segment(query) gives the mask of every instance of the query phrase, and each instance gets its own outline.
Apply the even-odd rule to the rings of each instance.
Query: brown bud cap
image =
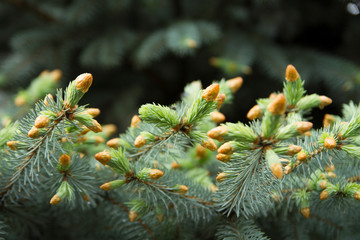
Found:
[[[47,99],[51,99],[54,100],[53,96],[51,95],[53,94],[47,94],[45,98],[44,97],[44,102],[46,106],[49,106],[49,104],[47,100]]]
[[[178,186],[177,192],[183,195],[185,195],[187,193],[188,189],[188,187],[184,185],[179,185],[181,186]]]
[[[110,139],[109,142],[108,140],[106,144],[108,147],[116,149],[117,148],[120,146],[119,141],[121,139],[117,138],[112,138],[114,139]]]
[[[75,79],[76,85],[77,90],[79,90],[84,93],[86,93],[90,87],[92,83],[93,79],[93,76],[89,73],[84,73],[80,75]]]
[[[327,149],[331,149],[335,148],[337,144],[335,139],[332,137],[326,137],[324,141],[324,147]]]
[[[358,191],[356,192],[355,192],[353,196],[356,200],[360,201],[360,192]]]
[[[335,117],[333,115],[329,114],[325,114],[324,116],[323,123],[324,127],[329,127],[334,121],[335,123]]]
[[[196,150],[196,157],[201,158],[205,157],[207,152],[206,151],[206,150],[203,146],[199,145],[197,145]]]
[[[136,221],[139,216],[140,215],[136,212],[131,210],[129,212],[129,218],[130,222],[132,222]]]
[[[69,165],[71,161],[71,160],[70,156],[66,154],[62,154],[59,159],[59,161],[58,159],[60,165],[64,167]]]
[[[216,178],[216,179],[218,182],[222,182],[225,177],[226,179],[226,173],[224,172],[222,172],[218,174]]]
[[[50,121],[50,120],[47,116],[41,115],[39,116],[35,119],[34,127],[35,126],[37,128],[43,128],[48,126]]]
[[[203,140],[201,145],[205,148],[209,149],[210,151],[214,151],[218,148],[217,147],[214,141],[208,137],[208,140],[206,141]]]
[[[319,182],[319,186],[321,189],[325,189],[327,186],[327,181],[325,180],[323,180]]]
[[[214,101],[216,98],[219,92],[220,88],[219,84],[215,83],[213,84],[212,84],[205,89],[202,94],[202,98],[206,100],[207,101]]]
[[[242,77],[238,77],[231,79],[227,80],[227,83],[230,88],[231,89],[233,93],[237,92],[240,87],[242,86],[243,82],[243,81]]]
[[[301,213],[307,220],[310,216],[310,207],[304,207],[306,208],[301,208]]]
[[[252,120],[260,118],[262,115],[262,110],[260,106],[258,105],[256,105],[252,107],[247,114],[247,118],[250,120]]]
[[[331,178],[335,178],[336,176],[336,174],[332,172],[328,172],[327,175],[327,176]]]
[[[285,174],[289,174],[291,172],[292,168],[290,165],[288,165],[283,168],[285,169],[284,172]]]
[[[30,138],[37,138],[39,136],[40,132],[40,130],[34,126],[29,130],[28,135]]]
[[[293,145],[291,144],[288,146],[287,155],[293,156],[292,155],[299,153],[302,149],[303,148],[297,145]]]
[[[104,165],[105,165],[109,162],[111,161],[111,155],[110,153],[106,151],[101,151],[103,152],[100,152],[96,154],[95,155],[95,159]]]
[[[215,111],[211,113],[210,116],[212,121],[216,123],[220,123],[225,121],[226,118],[225,115],[220,112]]]
[[[140,148],[146,144],[146,140],[144,136],[143,135],[139,135],[138,138],[137,136],[134,142],[134,146],[137,148]]]
[[[297,159],[301,162],[305,161],[307,158],[308,157],[306,153],[304,152],[299,152],[297,155]]]
[[[220,108],[223,104],[226,98],[226,95],[222,93],[219,93],[216,98],[215,100],[217,103],[217,109],[221,109]]]
[[[56,69],[50,72],[52,78],[54,82],[57,82],[61,79],[62,75],[62,71],[58,69]]]
[[[180,164],[176,162],[172,162],[171,167],[173,169],[177,169],[181,168],[181,165]]]
[[[231,157],[231,155],[219,153],[219,154],[216,155],[216,159],[220,161],[225,162],[225,163],[230,161]]]
[[[98,144],[106,142],[105,141],[105,139],[103,137],[99,136],[95,136],[94,139],[97,145]]]
[[[284,95],[282,94],[278,94],[272,102],[267,106],[267,110],[273,115],[283,115],[285,111],[286,104],[286,100]]]
[[[141,122],[141,120],[138,115],[134,115],[131,120],[131,128],[136,128],[138,127],[140,122]]]
[[[279,179],[281,179],[283,177],[283,173],[282,164],[278,162],[276,163],[272,163],[270,166],[271,172],[272,170],[273,175]]]
[[[321,95],[323,96],[319,96],[320,101],[319,108],[322,109],[326,106],[331,104],[332,103],[332,99],[328,97]]]
[[[221,139],[223,135],[224,135],[228,132],[228,128],[227,130],[226,126],[219,126],[217,127],[216,127],[208,131],[207,134],[210,138],[215,139]]]
[[[112,188],[110,182],[109,182],[102,184],[100,187],[101,189],[105,191],[109,191],[113,189]]]
[[[87,113],[93,117],[95,117],[99,115],[100,113],[100,109],[98,108],[87,108],[86,110],[86,114]]]
[[[14,101],[14,104],[18,107],[20,107],[26,104],[26,99],[22,96],[17,96]]]
[[[296,69],[293,65],[288,65],[286,69],[285,78],[287,81],[291,82],[295,82],[299,77],[299,75]]]
[[[157,180],[162,177],[164,173],[160,170],[156,169],[151,169],[149,172],[149,177],[154,180]]]
[[[309,131],[313,126],[314,125],[310,122],[304,121],[300,122],[296,122],[297,126],[297,130],[300,134],[304,134],[304,133]]]
[[[227,142],[225,143],[219,147],[220,148],[216,151],[219,153],[226,154],[230,154],[230,155],[232,154],[234,149],[233,148],[231,145],[231,142]]]
[[[18,147],[19,141],[9,141],[6,143],[9,148],[14,151],[16,151]]]
[[[92,125],[87,127],[92,131],[96,133],[101,132],[103,131],[102,127],[94,118],[92,121]]]
[[[50,203],[52,205],[56,205],[62,201],[60,200],[62,200],[58,194],[56,194],[51,198]]]
[[[325,190],[323,190],[320,194],[320,200],[326,200],[329,196],[329,192]]]
[[[198,46],[197,42],[193,39],[191,38],[187,38],[185,41],[186,46],[188,46],[188,47],[193,49],[197,47]]]

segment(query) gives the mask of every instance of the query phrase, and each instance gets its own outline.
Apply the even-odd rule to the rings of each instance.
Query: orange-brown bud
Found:
[[[306,208],[301,208],[301,213],[307,220],[310,216],[310,207],[304,207]]]
[[[187,38],[185,41],[185,43],[188,47],[193,49],[197,47],[198,45],[196,41],[195,40],[191,38]]]
[[[299,75],[296,69],[293,65],[288,65],[286,69],[285,78],[287,81],[291,82],[295,82],[299,77]]]
[[[86,110],[86,114],[87,113],[93,117],[95,117],[99,115],[100,113],[100,109],[98,108],[87,108]]]
[[[40,130],[34,126],[29,130],[28,135],[28,137],[33,138],[37,138],[39,136],[40,132]]]
[[[285,111],[286,104],[286,100],[284,95],[282,94],[278,94],[272,102],[267,106],[267,110],[273,115],[283,115]]]
[[[90,129],[85,126],[83,126],[81,127],[82,131],[81,130],[80,135],[84,135],[88,133],[90,130]]]
[[[84,93],[86,93],[90,87],[92,83],[93,79],[93,76],[89,73],[84,73],[80,75],[75,79],[76,85],[77,90],[79,90]]]
[[[71,161],[71,160],[70,156],[66,154],[62,154],[59,159],[59,161],[58,159],[60,165],[64,167],[69,165]]]
[[[96,154],[95,155],[95,159],[104,165],[105,165],[109,162],[111,161],[111,155],[110,153],[106,151],[101,151],[103,152],[100,152]]]
[[[103,137],[99,136],[95,136],[94,139],[96,144],[104,143],[105,141],[105,139]]]
[[[184,185],[179,185],[177,189],[177,192],[183,195],[185,195],[187,193],[188,189],[188,187]]]
[[[225,115],[220,112],[215,111],[211,113],[210,116],[212,121],[216,123],[220,123],[225,121],[226,118]]]
[[[197,145],[196,150],[196,157],[201,158],[205,157],[207,152],[206,151],[206,150],[203,146],[199,145]]]
[[[226,126],[219,126],[217,127],[216,127],[208,131],[207,134],[210,138],[214,139],[221,140],[223,135],[224,135],[228,132],[228,128],[227,130]]]
[[[324,116],[323,123],[324,127],[328,127],[333,123],[335,122],[335,117],[333,115],[329,114],[325,114]]]
[[[218,174],[216,178],[216,179],[218,182],[222,182],[224,179],[225,177],[226,179],[226,173],[224,172],[222,172]]]
[[[162,222],[163,220],[163,214],[157,214],[156,217],[158,221],[158,222]]]
[[[230,154],[230,155],[232,154],[234,149],[233,148],[231,145],[231,142],[227,142],[225,143],[219,147],[220,148],[216,151],[219,153],[226,154]]]
[[[138,115],[134,115],[131,120],[131,128],[136,128],[138,127],[140,122],[141,122],[141,120]]]
[[[207,141],[203,140],[201,145],[205,148],[209,149],[210,151],[214,151],[218,148],[217,147],[215,143],[212,139],[208,138],[208,140]]]
[[[134,146],[137,148],[140,148],[145,145],[147,141],[146,140],[144,136],[143,135],[139,135],[138,138],[137,136],[134,142]]]
[[[50,120],[47,116],[41,115],[39,116],[35,119],[34,127],[35,126],[37,128],[43,128],[48,126],[50,121]]]
[[[309,131],[313,126],[314,125],[310,122],[304,121],[300,122],[296,122],[297,126],[297,130],[300,134],[304,134],[304,133]]]
[[[288,165],[283,168],[285,169],[284,172],[285,174],[289,174],[291,172],[292,168],[290,165]]]
[[[109,142],[108,140],[106,144],[108,147],[116,149],[117,148],[120,146],[119,142],[119,138],[112,138],[114,139],[110,139]]]
[[[360,201],[360,192],[358,191],[356,192],[355,192],[353,196],[356,200]]]
[[[115,124],[107,124],[103,126],[103,131],[106,136],[107,137],[108,137],[116,133],[117,132],[117,128]]]
[[[329,196],[329,192],[325,190],[323,190],[320,194],[320,200],[326,200]]]
[[[8,140],[7,145],[11,150],[16,151],[18,147],[19,141],[9,141]]]
[[[56,194],[51,198],[50,203],[52,205],[56,205],[62,201],[60,200],[62,200],[58,194]]]
[[[335,166],[332,164],[330,165],[325,167],[325,169],[327,172],[331,172],[335,170]]]
[[[262,115],[262,110],[260,106],[258,105],[254,105],[249,111],[247,114],[247,118],[250,120],[252,120],[260,118]]]
[[[326,106],[331,104],[332,103],[332,99],[326,96],[322,96],[324,95],[320,96],[319,95],[320,101],[319,108],[322,109]]]
[[[51,99],[54,100],[53,96],[51,95],[53,94],[47,94],[45,98],[44,97],[44,102],[46,106],[49,106],[49,103],[47,99]]]
[[[293,145],[291,144],[288,146],[287,155],[293,156],[292,155],[299,153],[302,149],[303,148],[297,145]]]
[[[132,222],[136,221],[139,216],[140,215],[136,212],[131,210],[129,212],[129,218],[130,222]]]
[[[217,103],[217,109],[221,109],[220,108],[223,104],[226,98],[226,95],[222,93],[219,93],[216,98],[215,100]]]
[[[113,189],[112,188],[110,182],[109,182],[102,184],[100,187],[101,189],[105,191],[109,191]]]
[[[26,99],[22,96],[17,96],[14,101],[14,104],[18,107],[20,107],[26,104]]]
[[[297,155],[297,159],[301,162],[305,161],[307,158],[308,157],[306,153],[304,152],[299,152]]]
[[[227,83],[230,88],[231,89],[233,93],[237,92],[240,87],[242,86],[243,82],[243,81],[242,77],[238,77],[231,79],[227,80]]]
[[[88,195],[84,194],[80,195],[82,196],[83,200],[87,202],[90,201],[90,197]]]
[[[216,159],[220,161],[225,162],[225,163],[230,161],[231,157],[232,156],[228,154],[224,154],[220,153],[216,155]]]
[[[276,98],[277,94],[274,92],[273,92],[269,95],[269,99],[273,100],[274,99]]]
[[[154,180],[157,180],[162,177],[164,173],[160,170],[156,169],[151,169],[149,172],[149,177]]]
[[[336,174],[332,172],[328,172],[327,175],[327,176],[331,178],[335,178],[336,176]]]
[[[92,125],[88,126],[88,128],[92,131],[96,133],[101,132],[103,131],[102,127],[94,118],[92,121]]]
[[[202,94],[202,98],[206,100],[207,101],[214,101],[216,98],[219,92],[220,88],[219,84],[215,83],[213,84],[212,84],[205,89]]]
[[[273,175],[279,179],[281,179],[283,177],[283,173],[282,164],[278,162],[276,163],[272,163],[270,166],[270,170],[272,171]]]
[[[335,148],[337,144],[335,139],[332,137],[326,137],[324,141],[324,147],[327,149],[331,149]]]
[[[327,186],[327,181],[325,180],[323,180],[319,182],[319,186],[321,189],[325,189]]]
[[[62,71],[58,69],[56,69],[50,72],[52,79],[54,82],[58,82],[60,80],[62,76]]]
[[[177,169],[181,168],[181,165],[180,164],[176,162],[172,162],[171,167],[173,169]]]

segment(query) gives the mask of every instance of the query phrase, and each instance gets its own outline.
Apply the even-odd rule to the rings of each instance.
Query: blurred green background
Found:
[[[147,102],[170,104],[178,100],[186,83],[200,79],[205,86],[216,80],[240,76],[244,77],[244,84],[236,96],[234,104],[223,109],[228,121],[246,121],[246,113],[254,105],[257,98],[266,97],[272,92],[281,90],[286,66],[293,63],[305,81],[307,92],[330,96],[335,102],[324,111],[315,111],[314,120],[319,127],[325,113],[339,114],[342,104],[351,100],[358,101],[360,77],[360,28],[359,1],[323,0],[304,1],[300,0],[287,1],[283,0],[182,0],[72,0],[1,0],[0,8],[0,114],[14,110],[12,103],[17,92],[28,87],[31,81],[44,70],[60,69],[64,74],[59,86],[64,88],[68,82],[83,72],[91,72],[94,77],[93,87],[81,102],[103,110],[98,120],[102,123],[115,123],[121,131],[130,123],[131,116],[137,113],[138,107]]]

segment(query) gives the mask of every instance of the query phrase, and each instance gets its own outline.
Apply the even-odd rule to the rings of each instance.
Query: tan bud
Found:
[[[209,151],[214,151],[218,148],[217,147],[215,143],[212,139],[208,138],[208,140],[207,141],[203,140],[201,145],[205,148],[211,150]]]
[[[353,196],[356,200],[360,201],[360,192],[358,191],[356,192],[355,192]]]
[[[210,116],[212,121],[216,123],[220,123],[225,121],[226,118],[225,115],[220,112],[215,111],[211,113]]]
[[[14,151],[16,151],[18,147],[18,144],[21,142],[17,141],[9,141],[6,143],[9,148]]]
[[[109,162],[111,161],[111,155],[110,153],[106,151],[101,151],[103,152],[100,152],[96,154],[95,155],[95,159],[104,165],[105,165]]]
[[[51,99],[54,100],[53,96],[51,95],[53,94],[47,94],[45,98],[44,97],[44,102],[46,106],[49,106],[49,103],[47,99]]]
[[[327,149],[331,149],[335,148],[337,144],[335,139],[332,137],[326,137],[324,141],[324,147]]]
[[[110,182],[109,182],[102,184],[100,187],[101,189],[105,191],[109,191],[113,189],[112,188]]]
[[[212,184],[210,186],[210,190],[213,192],[215,192],[219,189],[215,186],[217,185]]]
[[[90,201],[90,197],[88,195],[84,194],[80,195],[82,196],[83,200],[87,202]]]
[[[100,109],[96,108],[87,108],[86,110],[86,114],[87,113],[93,117],[95,117],[99,115],[100,113]]]
[[[216,151],[219,153],[226,154],[230,154],[230,155],[232,154],[234,149],[233,148],[231,145],[231,142],[227,142],[225,143],[219,147],[220,148]]]
[[[260,106],[258,105],[256,105],[252,107],[247,114],[247,118],[250,120],[252,120],[260,118],[262,115],[262,110]]]
[[[66,154],[62,154],[59,159],[59,161],[58,159],[60,165],[64,167],[69,165],[71,161],[71,160],[70,156]]]
[[[134,115],[131,120],[131,128],[136,128],[138,127],[140,122],[141,122],[141,120],[138,115]]]
[[[230,88],[231,89],[233,93],[237,92],[240,87],[242,86],[243,82],[243,81],[242,77],[238,77],[231,79],[227,80],[227,83]]]
[[[92,131],[96,133],[101,132],[103,131],[102,127],[94,118],[92,121],[92,125],[88,126],[88,128]]]
[[[267,106],[267,110],[273,115],[283,115],[285,112],[286,104],[286,100],[284,95],[282,94],[278,94],[272,102]]]
[[[109,142],[108,140],[106,144],[108,147],[116,149],[117,148],[120,146],[119,141],[121,139],[117,138],[112,138],[114,139],[110,139]]]
[[[324,127],[328,127],[333,123],[335,122],[335,117],[333,115],[329,114],[325,114],[324,116],[323,123]]]
[[[283,173],[282,164],[278,162],[276,163],[272,163],[270,166],[270,170],[272,171],[273,175],[279,179],[281,179],[283,177]]]
[[[60,80],[62,76],[62,71],[58,69],[56,69],[50,72],[52,79],[54,82],[58,82]]]
[[[181,165],[180,164],[176,162],[172,162],[171,167],[173,169],[177,169],[181,168]]]
[[[90,129],[85,126],[82,126],[81,130],[82,129],[82,131],[80,133],[80,135],[84,135],[88,133],[90,130]]]
[[[220,140],[218,139],[222,139],[222,136],[226,134],[228,132],[228,128],[227,130],[226,126],[220,126],[216,127],[208,131],[207,134],[210,138]]]
[[[306,153],[304,152],[300,152],[297,154],[297,158],[300,162],[304,162],[307,158],[308,157]]]
[[[222,93],[219,93],[216,98],[215,100],[217,103],[217,109],[221,109],[220,108],[223,104],[226,98],[226,95]]]
[[[304,207],[306,208],[301,208],[301,213],[307,220],[310,216],[310,207]]]
[[[144,136],[143,135],[139,135],[138,138],[137,136],[134,142],[134,146],[137,148],[140,148],[146,144],[146,140]]]
[[[297,131],[301,134],[305,134],[304,133],[309,131],[313,126],[314,125],[310,122],[304,121],[300,121],[302,122],[296,122],[297,127]]]
[[[178,186],[177,192],[183,195],[185,195],[187,193],[188,189],[188,187],[184,185],[179,185],[181,186]]]
[[[301,147],[297,145],[293,145],[291,144],[288,146],[287,155],[291,155],[290,156],[294,155],[298,153],[302,150],[302,147]]]
[[[35,126],[37,128],[43,128],[48,126],[50,121],[50,120],[47,116],[41,115],[39,116],[35,119],[34,127]]]
[[[40,132],[40,130],[34,126],[29,130],[28,135],[28,137],[33,138],[37,138],[39,136]]]
[[[216,159],[218,160],[226,163],[230,161],[231,157],[231,155],[219,153],[219,154],[216,155]]]
[[[283,168],[285,169],[284,172],[285,174],[289,174],[291,172],[292,168],[290,165],[288,165]]]
[[[335,178],[336,176],[336,174],[332,172],[328,172],[327,175],[327,176],[331,178]]]
[[[14,101],[14,104],[18,107],[20,107],[26,104],[26,99],[22,96],[17,96]]]
[[[322,96],[324,95],[320,96],[319,97],[320,101],[319,108],[322,109],[326,106],[331,104],[332,103],[332,99],[326,96]]]
[[[51,198],[50,203],[52,205],[56,205],[60,203],[62,199],[60,197],[58,194],[56,194]]]
[[[187,38],[185,41],[186,46],[188,46],[188,47],[193,49],[197,47],[198,46],[197,42],[193,39],[191,38]]]
[[[95,143],[98,144],[106,142],[105,141],[105,139],[103,137],[99,136],[94,136]]]
[[[136,221],[139,216],[140,215],[136,212],[131,210],[129,212],[129,218],[130,222],[132,222]]]
[[[330,166],[326,166],[325,169],[327,172],[331,172],[335,170],[335,166],[332,164]]]
[[[206,150],[203,146],[199,145],[197,145],[196,150],[196,157],[201,158],[205,157],[207,152],[206,151]]]
[[[299,77],[299,75],[296,69],[293,65],[288,65],[286,69],[285,78],[287,81],[291,82],[295,82]]]
[[[222,182],[224,179],[225,177],[226,179],[226,173],[224,172],[222,172],[218,174],[216,178],[216,179],[218,182]]]
[[[328,191],[324,190],[320,193],[320,200],[326,200],[329,196],[329,195]]]
[[[156,169],[151,169],[149,172],[149,177],[154,180],[157,180],[162,177],[164,173],[160,170]]]
[[[80,75],[75,79],[76,85],[77,90],[79,90],[84,93],[86,93],[90,87],[92,83],[93,79],[93,76],[89,73],[84,73]]]
[[[319,186],[321,189],[325,189],[327,186],[327,181],[325,180],[323,180],[319,182]]]
[[[216,98],[219,92],[220,88],[219,84],[215,83],[213,84],[212,84],[205,89],[202,94],[202,98],[206,100],[207,101],[214,101]]]

